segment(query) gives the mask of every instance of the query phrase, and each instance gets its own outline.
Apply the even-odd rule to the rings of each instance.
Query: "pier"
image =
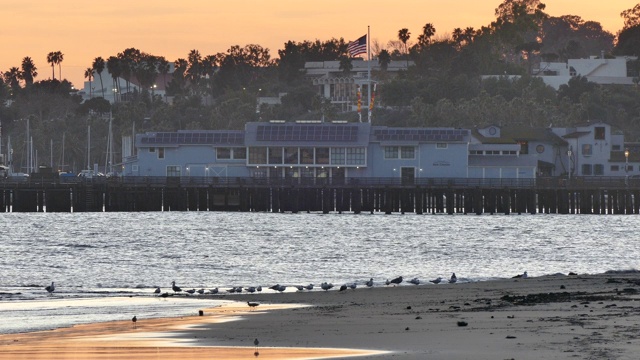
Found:
[[[90,179],[38,179],[0,180],[0,212],[122,212],[167,211],[292,212],[344,213],[429,214],[640,214],[640,179],[621,177],[594,177],[514,179],[424,178],[409,179],[391,178],[360,179],[300,178],[283,179],[265,178],[132,177],[110,178],[101,177]]]

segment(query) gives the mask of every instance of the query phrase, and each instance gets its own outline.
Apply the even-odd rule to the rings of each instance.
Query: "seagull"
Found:
[[[175,281],[172,281],[172,291],[173,289],[174,293],[181,292],[182,290],[181,288],[175,285]]]
[[[132,319],[133,325],[134,330],[136,327],[137,329],[137,317],[134,315]]]
[[[341,291],[345,291],[347,289],[347,285],[345,284],[343,284],[339,289],[340,293]]]
[[[453,283],[457,282],[457,278],[455,274],[456,273],[452,273],[452,274],[449,280],[449,283]]]
[[[184,291],[192,295],[193,294],[194,294],[196,290],[195,289],[192,289]]]
[[[395,284],[394,286],[401,283],[403,281],[403,277],[402,276],[398,276],[400,277],[395,278],[390,281],[391,284]]]
[[[166,293],[163,293],[157,296],[164,298],[166,298],[170,296],[169,293],[165,292]]]
[[[528,276],[527,272],[526,270],[523,274],[519,274],[515,276],[511,277],[514,278],[527,278]]]
[[[287,286],[281,285],[280,285],[277,290],[278,291],[281,293],[285,291],[286,287]]]
[[[281,285],[278,284],[274,285],[268,288],[275,291],[279,291],[278,290],[280,286]]]
[[[248,301],[247,303],[251,310],[252,309],[256,307],[259,306],[259,303],[255,302],[250,302]]]
[[[443,280],[441,279],[443,278],[439,277],[433,280],[429,280],[431,283],[438,284]]]
[[[249,287],[245,290],[250,293],[254,293],[256,290],[256,288],[252,286],[253,287]]]
[[[211,290],[210,291],[211,294],[216,294],[218,293],[218,289],[217,287]]]
[[[366,282],[366,286],[368,287],[372,287],[373,285],[373,278],[370,278],[370,280]]]
[[[390,285],[390,281],[387,279],[385,283],[385,285],[388,285],[386,286]]]
[[[349,285],[349,287],[353,290],[355,290],[357,286],[357,285],[355,282]]]
[[[205,290],[204,289],[201,289],[197,290],[197,293],[202,294],[200,295],[204,294]]]
[[[261,286],[257,286],[256,289],[256,291],[261,292],[262,291],[262,287]]]
[[[50,294],[52,294],[54,292],[55,288],[54,282],[52,282],[50,286],[45,287],[45,290]]]
[[[154,292],[156,294],[160,294],[161,292],[161,291],[160,287],[157,287]]]
[[[237,288],[233,287],[230,289],[225,290],[229,293],[235,293],[236,291],[236,289]]]
[[[409,279],[409,283],[416,285],[419,285],[420,284],[420,280],[416,277],[417,278],[414,278],[410,280]]]
[[[305,289],[310,290],[308,291],[313,290],[314,286],[314,284],[310,284],[306,286],[305,285]]]
[[[295,285],[295,287],[296,287],[298,291],[302,291],[304,290],[304,286],[300,285]]]
[[[327,291],[333,287],[333,284],[324,282],[321,284],[321,288],[326,291]]]
[[[237,293],[241,293],[243,291],[243,287],[241,286],[237,287],[235,287],[235,292]]]
[[[522,275],[522,278],[528,278],[528,275],[526,270]]]

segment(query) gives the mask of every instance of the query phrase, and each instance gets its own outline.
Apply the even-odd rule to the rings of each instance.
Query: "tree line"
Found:
[[[327,40],[286,41],[274,59],[268,49],[256,44],[232,46],[224,52],[206,55],[195,49],[171,63],[165,57],[130,48],[108,57],[97,56],[83,73],[89,83],[90,100],[84,101],[62,75],[64,55],[61,51],[50,51],[46,60],[51,67],[51,79],[36,81],[38,70],[33,59],[26,55],[20,65],[1,72],[0,80],[0,119],[4,144],[11,135],[15,171],[25,164],[27,119],[39,163],[77,172],[88,164],[104,164],[108,126],[104,114],[111,113],[116,144],[121,136],[143,131],[174,131],[180,129],[243,129],[245,122],[275,119],[335,119],[357,121],[357,114],[341,111],[321,96],[304,74],[304,63],[312,61],[339,61],[341,70],[348,74],[352,69],[352,60],[347,51],[348,41],[334,38]],[[628,62],[628,76],[633,77],[636,86],[600,86],[578,76],[556,91],[531,74],[541,61],[558,61],[593,56],[638,56],[640,51],[640,4],[620,12],[625,25],[616,35],[604,30],[599,23],[573,15],[551,16],[545,13],[545,4],[538,0],[505,0],[495,9],[495,21],[479,28],[457,28],[448,33],[439,33],[431,22],[416,31],[405,28],[398,29],[397,38],[382,44],[375,40],[370,42],[373,58],[381,66],[372,76],[379,84],[374,113],[374,124],[394,126],[444,126],[473,128],[490,124],[536,126],[565,126],[586,121],[605,121],[625,132],[628,140],[640,138],[640,92],[638,88],[640,65],[637,60]],[[124,79],[124,88],[117,88],[114,105],[105,100],[105,77]],[[257,97],[282,95],[281,104],[257,109]],[[414,64],[393,77],[385,71],[392,60]],[[173,101],[168,105],[152,88],[161,83]],[[91,130],[91,159],[87,151],[89,126]],[[499,75],[484,80],[480,75]]]

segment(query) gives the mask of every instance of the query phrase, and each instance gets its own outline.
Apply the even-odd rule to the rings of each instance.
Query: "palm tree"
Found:
[[[56,51],[55,53],[56,57],[56,62],[59,67],[59,80],[62,81],[61,70],[61,62],[62,62],[64,58],[64,54],[60,51]]]
[[[25,87],[32,85],[34,81],[34,78],[38,75],[36,66],[31,58],[27,56],[23,58],[21,68],[21,76],[25,83]]]
[[[99,76],[101,84],[102,96],[104,99],[104,88],[101,74],[104,70],[105,66],[105,62],[103,58],[101,57],[96,57],[93,62],[92,67],[93,71],[95,71]]]
[[[55,70],[54,66],[56,63],[56,53],[54,52],[49,52],[47,56],[47,63],[51,64],[52,70],[52,79],[55,79]]]
[[[22,79],[21,70],[17,67],[12,67],[6,72],[4,72],[3,76],[5,81],[11,88],[14,93],[20,88],[20,79]]]
[[[92,85],[93,73],[93,69],[91,68],[87,68],[84,73],[84,77],[88,79],[89,83],[90,94],[90,98],[92,98]]]
[[[435,34],[436,30],[434,26],[431,23],[427,23],[423,28],[423,33],[418,36],[418,44],[423,48],[427,47],[429,45],[431,37]]]
[[[378,57],[378,62],[380,66],[383,71],[386,71],[391,60],[391,56],[389,52],[385,49],[383,49],[379,52]]]
[[[408,52],[407,43],[410,38],[410,33],[408,29],[404,28],[399,30],[398,35],[398,39],[404,44],[407,66],[408,69]]]
[[[116,94],[121,92],[119,79],[122,74],[122,60],[115,56],[111,56],[107,59],[106,64],[107,70],[113,79],[113,83],[115,87]],[[114,102],[118,102],[117,96],[114,96]]]

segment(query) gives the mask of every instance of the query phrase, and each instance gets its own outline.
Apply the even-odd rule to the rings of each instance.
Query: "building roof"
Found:
[[[367,123],[354,123],[298,122],[277,123],[259,122],[254,122],[245,124],[246,135],[245,142],[247,146],[267,146],[271,145],[278,146],[288,145],[291,146],[345,146],[362,147],[368,145],[369,135],[371,126]]]
[[[500,132],[500,137],[485,137],[479,133],[477,129],[472,130],[475,137],[483,144],[510,144],[525,141],[530,142],[535,141],[547,143],[560,146],[567,145],[567,142],[557,135],[553,133],[551,128],[539,128],[517,127],[501,127]]]
[[[244,132],[239,130],[219,130],[215,131],[195,130],[181,130],[177,132],[150,132],[136,135],[136,147],[151,147],[155,146],[176,147],[182,145],[199,145],[240,146],[244,146]]]
[[[384,142],[410,142],[414,143],[435,142],[469,142],[470,131],[466,129],[427,128],[394,128],[377,126],[372,129],[371,141]]]

